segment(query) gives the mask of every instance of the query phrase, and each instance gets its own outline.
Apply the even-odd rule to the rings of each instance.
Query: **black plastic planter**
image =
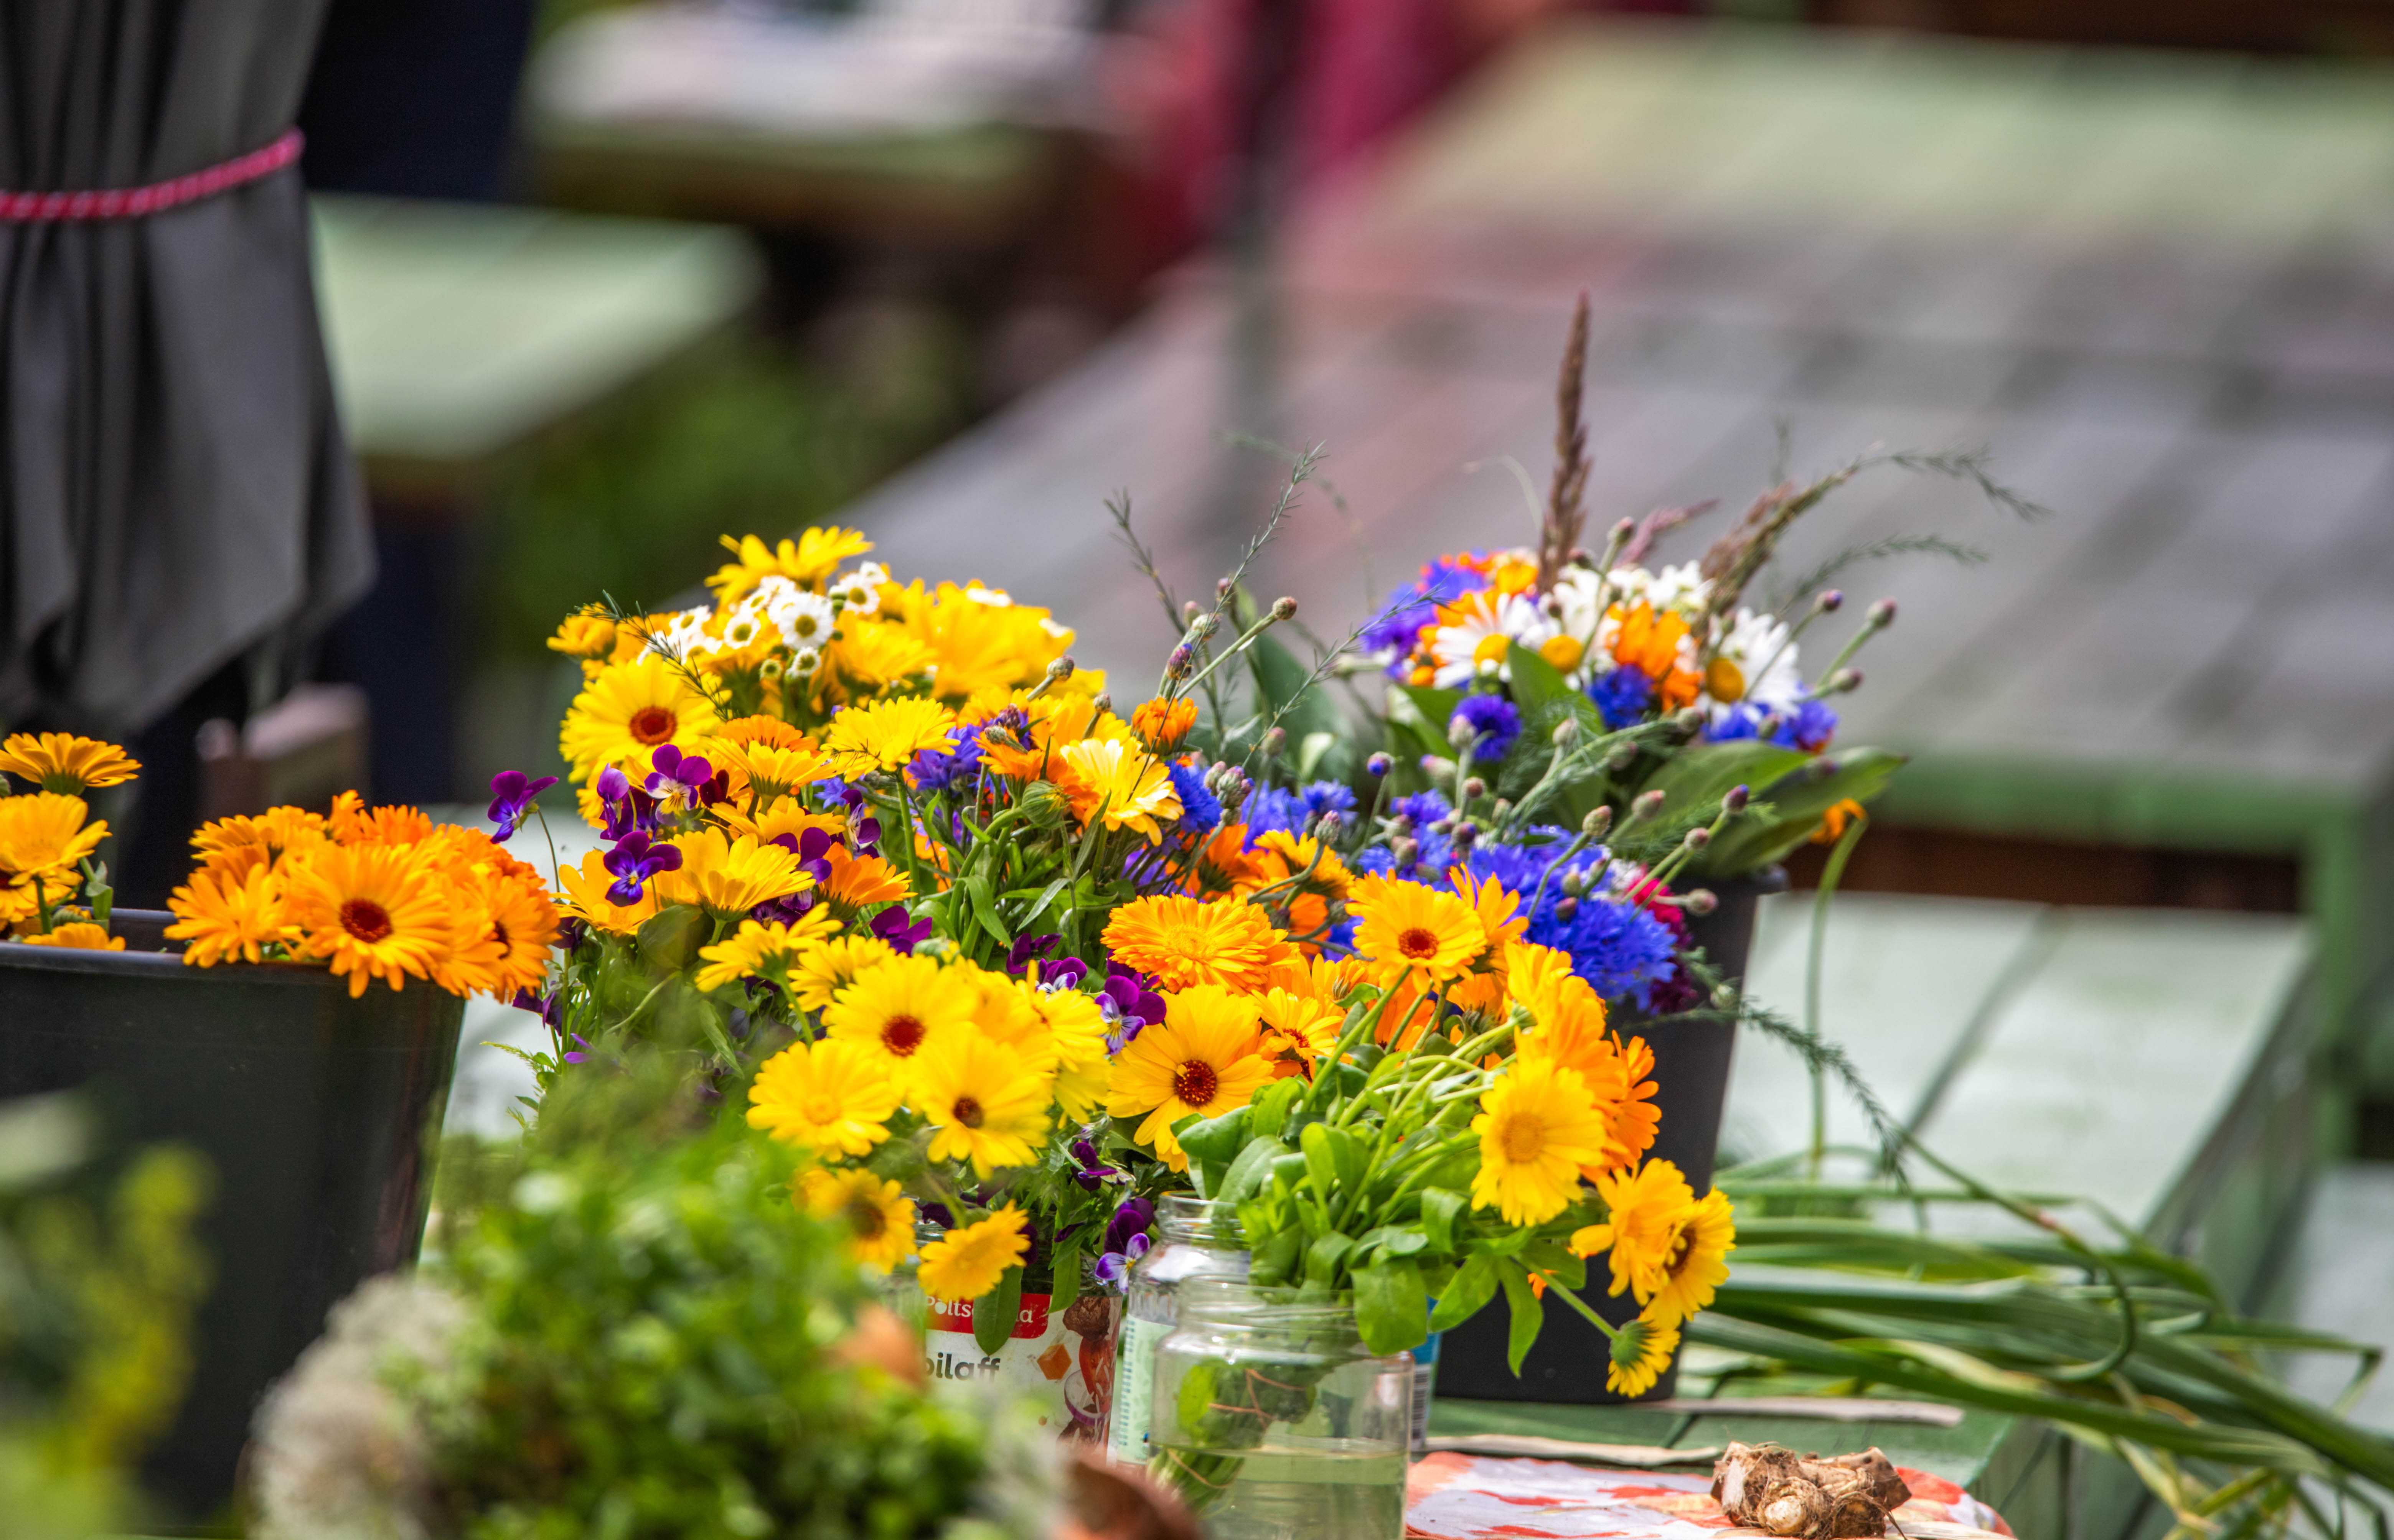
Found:
[[[1543,1329],[1517,1378],[1506,1364],[1509,1312],[1499,1302],[1444,1336],[1440,1352],[1437,1395],[1467,1399],[1573,1404],[1615,1404],[1624,1399],[1605,1389],[1605,1345],[1598,1333],[1559,1299],[1546,1299]],[[1643,1036],[1654,1053],[1660,1123],[1651,1157],[1673,1161],[1700,1195],[1712,1182],[1737,1030],[1734,1020],[1651,1018],[1625,1007],[1612,1016],[1623,1034]],[[1743,984],[1761,897],[1787,888],[1785,871],[1774,866],[1733,882],[1708,884],[1719,902],[1712,914],[1689,921],[1696,943],[1725,978]],[[1609,1322],[1623,1323],[1638,1313],[1632,1296],[1611,1297],[1598,1257],[1582,1296]],[[1665,1399],[1676,1392],[1677,1357],[1671,1365],[1643,1400]]]
[[[344,981],[320,969],[273,965],[191,968],[160,946],[164,913],[118,911],[113,928],[130,945],[121,953],[0,944],[0,1098],[87,1086],[112,1139],[134,1142],[180,1141],[212,1164],[216,1194],[200,1230],[216,1271],[195,1323],[193,1380],[178,1415],[143,1466],[144,1485],[169,1513],[186,1524],[214,1520],[227,1507],[256,1402],[320,1332],[329,1308],[368,1276],[412,1262],[420,1244],[429,1190],[429,1156],[452,1078],[464,1001],[417,980],[398,993],[378,982],[352,1000]]]

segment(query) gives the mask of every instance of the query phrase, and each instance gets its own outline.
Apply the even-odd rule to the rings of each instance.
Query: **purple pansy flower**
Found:
[[[1079,1167],[1072,1173],[1073,1179],[1086,1191],[1097,1191],[1107,1179],[1121,1177],[1121,1171],[1100,1162],[1096,1145],[1087,1138],[1073,1140],[1069,1149]]]
[[[1032,961],[1042,957],[1063,940],[1060,932],[1020,936],[1010,945],[1007,963],[1007,973],[1021,975]]]
[[[639,902],[647,880],[659,872],[677,870],[682,863],[682,851],[670,844],[654,842],[651,834],[640,829],[626,834],[604,858],[605,868],[619,879],[607,889],[610,902],[621,907]]]
[[[533,781],[520,771],[505,770],[494,776],[490,783],[494,796],[487,810],[488,820],[499,827],[492,836],[494,842],[505,842],[517,831],[534,805],[539,795],[558,783],[558,776],[546,776]]]
[[[669,744],[659,746],[652,755],[653,772],[647,779],[645,790],[661,804],[702,806],[714,799],[709,794],[717,772],[704,757],[685,755],[676,746]]]
[[[870,923],[871,932],[901,954],[911,954],[914,947],[929,936],[933,925],[927,918],[909,924],[909,915],[903,903],[894,903],[875,915]]]

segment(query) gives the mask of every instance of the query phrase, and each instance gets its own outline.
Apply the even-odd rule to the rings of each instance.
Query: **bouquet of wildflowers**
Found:
[[[454,994],[509,998],[545,979],[559,921],[539,870],[511,857],[482,832],[438,824],[412,807],[366,808],[355,793],[343,793],[324,815],[290,807],[211,822],[193,836],[198,865],[168,901],[176,921],[164,930],[189,966],[275,962],[321,966],[345,978],[353,998],[378,979],[396,991],[412,976]],[[0,918],[13,940],[33,944],[124,951],[126,938],[111,933],[112,890],[94,855],[109,830],[105,821],[90,819],[83,792],[130,783],[140,766],[115,745],[63,734],[17,734],[0,744],[0,770],[32,788],[0,799]]]

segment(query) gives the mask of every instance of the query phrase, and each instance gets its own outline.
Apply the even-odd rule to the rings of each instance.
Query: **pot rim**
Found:
[[[183,979],[197,986],[235,987],[260,983],[273,988],[332,989],[347,993],[349,980],[324,967],[292,962],[240,963],[201,968],[185,962],[183,952],[132,945],[122,951],[39,946],[0,940],[0,971],[20,970],[151,980]],[[114,912],[119,919],[137,919],[146,928],[176,923],[176,916],[168,912],[124,908]],[[432,992],[461,999],[427,980],[410,979],[408,987],[393,994]],[[388,991],[379,979],[369,985],[369,994],[376,985]]]

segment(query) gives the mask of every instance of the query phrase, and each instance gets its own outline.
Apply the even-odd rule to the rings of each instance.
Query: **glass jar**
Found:
[[[1202,1279],[1184,1286],[1178,1299],[1182,1322],[1157,1349],[1150,1441],[1154,1453],[1149,1472],[1174,1488],[1203,1519],[1209,1540],[1402,1540],[1414,1362],[1408,1354],[1375,1355],[1361,1343],[1351,1296],[1305,1296],[1291,1289],[1257,1289],[1225,1279]]]
[[[1164,1197],[1157,1209],[1153,1244],[1131,1270],[1116,1364],[1116,1379],[1107,1441],[1108,1455],[1117,1463],[1143,1465],[1149,1456],[1148,1439],[1155,1349],[1179,1323],[1178,1295],[1193,1280],[1215,1277],[1242,1283],[1249,1272],[1250,1254],[1214,1229],[1211,1202],[1191,1195],[1177,1194]]]

